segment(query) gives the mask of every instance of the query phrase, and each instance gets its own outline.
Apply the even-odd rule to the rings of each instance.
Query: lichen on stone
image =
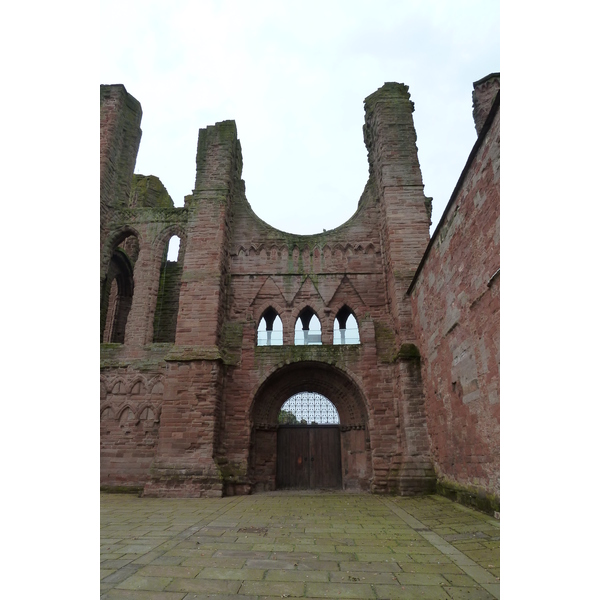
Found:
[[[151,175],[134,174],[133,176],[129,202],[129,208],[174,208],[174,203],[167,190],[158,177]]]

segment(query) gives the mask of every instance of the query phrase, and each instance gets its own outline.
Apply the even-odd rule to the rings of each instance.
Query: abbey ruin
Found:
[[[146,496],[190,497],[247,494],[287,487],[340,489],[403,494],[440,492],[498,512],[500,495],[499,312],[499,181],[500,76],[496,72],[474,83],[473,112],[478,136],[436,230],[430,238],[431,200],[424,195],[408,86],[389,82],[365,99],[364,139],[368,152],[369,176],[353,217],[335,229],[310,236],[280,232],[257,217],[246,198],[240,145],[234,121],[223,121],[199,130],[194,188],[182,207],[176,207],[157,176],[133,175],[141,134],[142,106],[119,84],[100,87],[101,132],[100,251],[101,299],[101,374],[100,378],[101,484],[106,489],[134,489]],[[335,425],[314,422],[285,424],[280,419],[283,404],[300,392],[323,395],[340,415]],[[167,260],[167,247],[174,236],[180,239],[178,260]]]

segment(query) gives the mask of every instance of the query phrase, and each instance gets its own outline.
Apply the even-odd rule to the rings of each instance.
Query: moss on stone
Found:
[[[396,350],[395,334],[392,328],[389,327],[385,324],[379,321],[374,321],[375,337],[377,352],[378,356],[382,362],[392,362],[395,360]]]
[[[222,332],[222,341],[223,345],[229,348],[241,348],[243,337],[243,329],[245,322],[242,321],[238,322],[228,321],[223,325]]]
[[[247,474],[247,469],[243,466],[236,463],[232,463],[223,458],[215,460],[220,480],[224,482],[239,482],[246,479]]]
[[[304,361],[313,361],[335,365],[338,363],[358,360],[361,352],[361,345],[311,345],[307,346],[303,345],[283,346],[257,346],[254,353],[255,361],[255,366],[259,368],[277,363],[292,363]]]
[[[119,349],[123,347],[123,344],[119,343],[101,343],[100,345],[101,351],[106,351],[115,350]]]
[[[130,208],[174,208],[174,203],[163,184],[158,177],[151,175],[147,175],[134,174],[133,176],[129,202]]]
[[[101,344],[100,358],[101,370],[121,368],[130,368],[142,371],[154,371],[165,367],[165,357],[174,345],[170,343],[144,345],[144,355],[135,359],[126,356],[127,349],[121,344]],[[121,352],[125,355],[121,357]]]
[[[143,492],[144,486],[138,486],[134,485],[130,486],[118,485],[100,485],[100,491],[105,493],[118,494],[132,494],[136,495],[141,496]]]
[[[223,360],[220,350],[215,346],[206,347],[202,346],[179,346],[173,345],[168,353],[164,358],[165,361],[185,362],[191,361],[204,360],[212,361]]]
[[[495,513],[500,513],[500,499],[497,495],[486,492],[485,490],[474,486],[466,486],[444,479],[438,479],[436,487],[436,492],[440,495],[466,506],[474,508],[491,516],[495,516]]]
[[[241,359],[241,352],[243,341],[243,331],[245,323],[244,321],[237,322],[227,321],[223,326],[221,340],[221,355],[225,364],[232,365],[237,365]]]

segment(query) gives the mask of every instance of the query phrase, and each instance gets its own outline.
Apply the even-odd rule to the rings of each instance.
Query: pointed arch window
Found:
[[[310,307],[305,307],[300,313],[297,319],[295,329],[295,345],[321,345],[321,324],[314,310]]]
[[[334,323],[334,345],[339,345],[360,344],[360,339],[358,325],[357,321],[351,310],[348,306],[344,305],[337,313]]]
[[[172,262],[180,262],[180,250],[182,250],[181,245],[181,238],[177,235],[173,235],[170,239],[167,248],[167,261]]]
[[[257,346],[270,346],[283,345],[283,325],[280,317],[275,309],[269,306],[264,312],[258,326],[257,335]]]

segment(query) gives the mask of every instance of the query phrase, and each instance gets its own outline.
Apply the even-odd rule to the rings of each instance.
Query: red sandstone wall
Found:
[[[362,423],[366,430],[352,430],[342,435],[344,486],[359,488],[385,491],[396,487],[400,464],[399,431],[403,430],[394,395],[395,365],[390,363],[395,349],[394,322],[388,310],[380,242],[380,213],[371,182],[360,200],[358,211],[347,223],[331,231],[311,236],[292,235],[274,229],[256,217],[241,192],[235,200],[230,247],[230,276],[225,344],[233,363],[228,367],[225,386],[220,455],[220,460],[238,488],[242,489],[241,482],[252,481],[256,489],[274,489],[276,434],[272,431],[252,428],[258,424],[253,402],[261,385],[279,369],[287,364],[309,360],[334,364],[346,373],[364,396],[366,414]],[[345,303],[354,311],[360,328],[361,345],[350,349],[333,346],[333,325],[337,312]],[[321,323],[323,346],[294,347],[294,326],[299,313],[307,305],[314,309]],[[261,315],[268,306],[273,306],[281,317],[284,330],[284,347],[256,348],[256,331]],[[344,414],[343,400],[332,388],[326,395]],[[289,375],[291,387],[296,377]]]
[[[104,85],[100,87],[100,200],[101,240],[103,240],[107,230],[107,223],[111,216],[111,208],[126,206],[129,196],[134,168],[142,132],[140,128],[142,113],[141,104],[128,93],[123,85]]]
[[[102,347],[102,478],[106,483],[145,484],[146,495],[219,495],[223,493],[249,493],[252,483],[261,482],[267,490],[274,479],[273,431],[258,419],[274,387],[268,387],[276,374],[296,364],[303,368],[286,382],[290,389],[278,388],[277,403],[286,399],[309,378],[341,409],[344,478],[348,486],[383,492],[424,490],[431,480],[427,426],[435,425],[433,439],[440,437],[438,424],[425,417],[423,386],[419,361],[410,348],[415,339],[423,347],[422,323],[413,331],[413,317],[424,304],[418,291],[412,300],[405,293],[427,243],[429,215],[417,158],[412,112],[406,85],[389,84],[368,98],[366,134],[371,174],[355,215],[344,226],[316,236],[296,236],[275,230],[255,216],[246,201],[241,172],[241,152],[233,121],[229,121],[201,130],[198,143],[196,187],[185,208],[112,207],[102,253],[102,269],[125,234],[135,236],[139,251],[134,270],[134,292],[123,343]],[[162,258],[170,235],[180,235],[184,249],[175,344],[152,344]],[[334,316],[345,303],[355,312],[360,327],[361,345],[353,348],[332,346]],[[256,330],[262,311],[271,305],[280,313],[284,326],[284,347],[256,348]],[[323,346],[294,347],[293,336],[297,314],[309,304],[321,320]],[[140,401],[135,378],[150,373],[164,377],[160,401],[152,411]],[[458,361],[459,383],[470,363]],[[438,309],[434,303],[423,310],[432,316]],[[132,161],[127,152],[118,169]]]
[[[468,169],[457,195],[436,233],[430,250],[412,293],[412,307],[418,346],[422,355],[422,369],[425,386],[427,421],[435,465],[438,477],[467,486],[473,486],[499,496],[500,424],[499,381],[499,233],[499,139],[500,121],[498,108],[492,124]]]
[[[252,432],[257,420],[252,403],[262,385],[284,365],[310,360],[334,365],[348,375],[347,385],[360,392],[364,405],[363,434],[344,435],[344,485],[382,492],[423,488],[423,481],[432,475],[419,367],[398,358],[398,340],[413,341],[411,306],[405,292],[427,244],[429,218],[416,151],[412,109],[406,86],[389,84],[368,98],[366,139],[372,173],[354,216],[339,228],[311,236],[299,236],[277,231],[253,215],[241,189],[234,202],[229,250],[230,264],[225,343],[230,360],[225,381],[220,460],[237,486],[252,480],[267,489],[273,480],[275,443],[266,429]],[[362,343],[350,353],[332,345],[334,316],[345,303],[357,315]],[[323,347],[294,347],[294,325],[300,311],[310,305],[321,321]],[[273,306],[283,321],[284,347],[256,349],[256,328],[266,307]],[[342,415],[344,398],[333,389],[327,395]]]
[[[500,73],[493,73],[472,84],[474,88],[472,95],[473,101],[473,116],[476,130],[478,135],[480,134],[500,87]]]
[[[389,311],[393,319],[395,340],[396,362],[392,403],[397,414],[398,455],[392,459],[391,472],[398,471],[399,488],[405,492],[422,489],[422,480],[432,475],[426,426],[423,409],[423,390],[416,357],[402,356],[402,349],[415,342],[410,300],[405,293],[416,271],[429,239],[430,199],[425,197],[416,143],[416,134],[412,115],[414,107],[406,84],[387,83],[365,99],[365,116],[364,137],[368,152],[370,172],[381,207],[380,229],[385,286]]]
[[[100,408],[101,450],[100,454],[101,466],[101,485],[144,485],[148,479],[156,448],[160,424],[164,384],[164,374],[160,372],[140,374],[117,369],[101,375],[101,399]]]
[[[182,235],[182,246],[186,245],[181,226],[185,211],[181,209],[167,209],[159,210],[139,209],[135,211],[120,209],[114,217],[117,232],[121,230],[123,221],[128,222],[128,229],[136,232],[137,259],[135,263],[133,300],[125,328],[124,344],[102,344],[101,349],[101,384],[102,390],[100,411],[101,417],[101,483],[105,485],[143,485],[148,481],[158,445],[166,368],[165,357],[172,344],[147,345],[152,341],[154,316],[159,286],[161,261],[170,237],[176,233]],[[109,253],[112,239],[112,246],[118,245],[119,237],[110,236],[106,243]],[[161,378],[160,386],[149,384],[159,374]],[[136,379],[142,382],[140,387],[134,385]]]
[[[429,199],[424,196],[422,177],[417,153],[416,136],[412,115],[414,108],[406,84],[387,83],[365,99],[365,116],[364,137],[368,152],[370,175],[373,181],[376,194],[381,204],[381,214],[380,225],[383,263],[390,311],[394,319],[397,345],[414,341],[410,303],[404,294],[414,275],[429,240],[429,228],[430,222]]]
[[[113,208],[102,256],[104,264],[125,235],[134,235],[139,251],[134,270],[134,292],[122,346],[102,349],[103,377],[113,377],[124,371],[129,377],[149,369],[166,369],[159,428],[145,454],[140,456],[140,433],[130,425],[136,410],[104,411],[103,448],[103,478],[130,484],[146,479],[146,495],[202,495],[249,492],[252,477],[272,486],[274,458],[268,442],[256,451],[256,444],[270,435],[254,429],[254,398],[265,381],[287,363],[313,361],[321,365],[335,365],[343,375],[334,386],[321,382],[343,416],[343,465],[346,485],[377,491],[398,491],[401,477],[428,477],[425,471],[402,465],[421,452],[425,421],[418,421],[422,399],[420,378],[398,358],[397,333],[411,337],[408,320],[397,321],[411,303],[397,293],[404,285],[393,274],[398,264],[405,280],[416,269],[418,249],[426,243],[426,213],[421,190],[394,188],[403,169],[420,179],[412,122],[412,105],[406,101],[404,86],[392,86],[392,96],[400,91],[400,103],[386,102],[370,123],[369,152],[376,152],[377,180],[370,178],[355,215],[338,229],[314,236],[294,236],[276,231],[255,216],[246,201],[241,174],[241,154],[233,122],[223,122],[199,132],[196,186],[184,209]],[[169,236],[177,230],[185,244],[175,344],[158,352],[152,343],[162,255]],[[284,348],[256,351],[256,328],[264,308],[274,305],[285,324]],[[354,311],[359,323],[362,346],[351,349],[332,346],[335,314],[345,303]],[[294,348],[294,324],[299,312],[309,304],[321,320],[323,347]],[[386,152],[387,134],[398,118],[402,124],[392,140],[393,150]],[[360,398],[361,414],[347,410],[348,393]],[[422,233],[412,233],[402,222],[423,221]],[[385,215],[380,211],[380,193],[385,195]],[[392,238],[400,227],[404,243]],[[124,396],[130,404],[135,401],[130,390]]]

